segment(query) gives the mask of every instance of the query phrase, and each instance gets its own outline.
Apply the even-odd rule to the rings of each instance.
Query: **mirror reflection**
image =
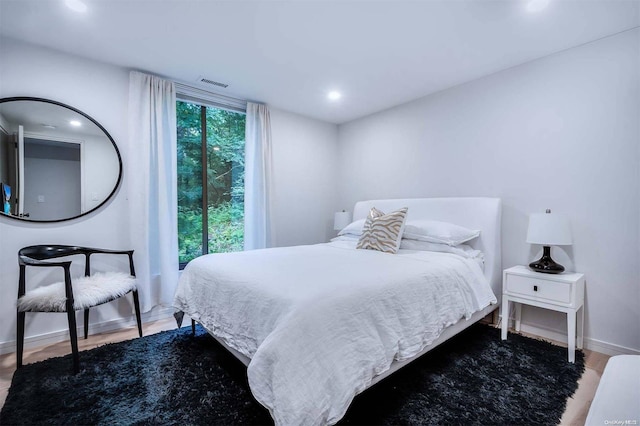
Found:
[[[101,125],[84,113],[74,108],[54,101],[37,98],[0,98],[0,194],[2,198],[1,211],[3,215],[22,220],[41,222],[50,222],[66,220],[81,216],[100,207],[114,194],[120,181],[122,168],[120,154],[112,138]]]

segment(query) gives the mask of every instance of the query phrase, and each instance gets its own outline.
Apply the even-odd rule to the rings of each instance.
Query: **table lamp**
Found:
[[[338,230],[337,231],[341,230],[351,223],[351,216],[349,212],[348,212],[344,210],[340,212],[336,212],[334,216],[334,230]]]
[[[572,245],[572,236],[568,218],[562,215],[555,214],[551,214],[551,210],[547,209],[545,213],[534,213],[530,215],[527,236],[527,243],[543,245],[543,254],[540,259],[529,264],[529,266],[533,271],[552,274],[557,274],[563,272],[565,268],[553,260],[550,255],[550,246],[555,245]]]

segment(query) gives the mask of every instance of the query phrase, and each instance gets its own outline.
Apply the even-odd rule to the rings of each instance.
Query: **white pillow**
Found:
[[[416,240],[448,245],[451,246],[456,246],[478,237],[480,234],[480,230],[471,230],[461,226],[446,222],[430,220],[413,220],[407,222],[403,235],[404,239]]]
[[[360,236],[347,234],[348,235],[340,235],[335,237],[330,240],[331,242],[342,241],[352,241],[357,242],[359,239],[359,237]]]
[[[370,212],[365,221],[362,233],[356,247],[358,249],[366,249],[395,254],[399,248],[405,224],[406,216],[408,209],[406,207],[390,213],[386,214],[373,207]]]
[[[444,244],[434,243],[416,240],[411,240],[403,238],[401,242],[400,249],[406,250],[427,251],[450,253],[455,254],[467,258],[476,258],[483,253],[479,250],[474,249],[470,246],[465,244],[461,244],[457,246],[451,246]]]
[[[360,236],[362,233],[365,221],[365,219],[361,219],[355,221],[351,223],[341,230],[338,234],[339,236],[346,235],[351,235]]]
[[[463,244],[456,246],[451,246],[444,244],[425,242],[427,241],[412,240],[401,238],[400,249],[401,250],[428,251],[450,253],[459,255],[466,258],[476,259],[484,257],[482,251],[475,249],[469,245]],[[330,240],[331,242],[344,241],[355,243],[357,243],[359,237],[355,235],[344,235],[335,237]]]

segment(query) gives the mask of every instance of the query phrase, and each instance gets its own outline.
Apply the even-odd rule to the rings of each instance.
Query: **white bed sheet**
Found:
[[[497,301],[477,262],[453,254],[403,250],[394,255],[368,250],[357,250],[352,242],[339,241],[332,243],[203,256],[191,262],[183,272],[173,305],[198,321],[230,347],[249,357],[248,378],[252,393],[267,408],[278,425],[297,425],[333,424],[343,417],[354,396],[366,388],[372,378],[388,369],[393,361],[411,358],[438,337],[444,328]]]

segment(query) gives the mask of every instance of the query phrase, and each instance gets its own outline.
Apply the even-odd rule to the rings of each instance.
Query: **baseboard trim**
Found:
[[[59,331],[51,332],[25,338],[25,349],[62,342],[69,339],[69,330],[61,330]],[[127,318],[120,318],[94,324],[90,324],[89,331],[90,335],[118,330],[123,328],[135,326],[136,322],[135,315]],[[173,315],[175,309],[170,307],[160,307],[141,315],[141,319],[143,323],[169,318]],[[16,340],[0,342],[0,355],[12,353],[16,352]],[[78,336],[82,336],[84,332],[82,323],[77,329]]]
[[[583,347],[586,349],[612,356],[629,354],[634,355],[640,355],[640,350],[635,349],[599,340],[584,336],[583,341]],[[544,339],[551,340],[565,344],[569,343],[568,342],[566,330],[561,332],[557,330],[535,324],[521,322],[521,331],[527,333],[540,337]],[[508,320],[510,329],[515,328],[515,318],[513,313]],[[498,321],[498,327],[500,327],[502,320],[502,309],[500,309]]]
[[[634,355],[640,355],[640,350],[634,349],[591,338],[585,336],[583,341],[585,350],[586,349],[612,356],[629,354]],[[532,324],[521,323],[521,331],[527,333],[566,344],[568,343],[566,331],[564,333],[541,326]]]

